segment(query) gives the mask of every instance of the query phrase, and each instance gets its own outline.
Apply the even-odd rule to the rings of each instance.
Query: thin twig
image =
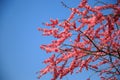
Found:
[[[65,8],[71,8],[69,7],[68,7],[62,0],[61,3]]]

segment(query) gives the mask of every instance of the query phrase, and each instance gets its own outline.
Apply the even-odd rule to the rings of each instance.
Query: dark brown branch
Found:
[[[112,65],[116,70],[119,74],[120,74],[120,73],[119,69],[115,66],[112,60],[111,54],[109,54],[110,63],[112,64]]]
[[[90,39],[89,36],[88,36],[81,31],[80,32],[86,36],[89,40],[91,43],[92,41],[92,43],[99,52],[100,50],[93,41],[93,40]]]
[[[107,52],[100,50],[99,51],[91,51],[91,50],[88,50],[84,48],[81,48],[73,45],[69,45],[69,44],[63,44],[63,46],[69,46],[80,49],[86,52],[88,55],[96,55],[96,56],[107,56],[108,55],[111,54],[111,56],[115,57],[114,57],[119,59],[119,57],[113,54],[110,53],[107,53]],[[101,54],[101,55],[95,54],[96,52],[102,52],[106,54]],[[66,51],[67,50],[59,49],[63,51]],[[69,52],[71,49],[69,49]],[[68,51],[68,50],[67,51]]]

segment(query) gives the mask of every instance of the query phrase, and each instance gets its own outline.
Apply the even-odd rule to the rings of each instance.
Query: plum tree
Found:
[[[66,19],[62,21],[59,21],[59,19],[50,19],[50,23],[45,23],[44,25],[50,27],[48,28],[38,28],[38,30],[43,32],[43,36],[53,36],[55,39],[50,42],[52,43],[48,44],[44,44],[39,47],[47,52],[45,53],[50,53],[53,55],[44,61],[46,65],[45,69],[40,70],[39,78],[45,74],[51,72],[53,76],[52,80],[61,79],[68,74],[73,74],[75,71],[79,73],[82,72],[83,68],[87,70],[92,70],[99,74],[100,79],[103,80],[118,80],[120,77],[120,27],[120,0],[115,1],[118,3],[114,4],[108,4],[97,0],[97,3],[102,3],[102,5],[95,5],[93,8],[92,6],[88,4],[88,0],[81,0],[77,7],[71,8],[67,6],[62,2],[64,6],[68,8],[71,12],[70,16]],[[110,10],[112,11],[108,13],[110,14],[105,14],[103,11],[106,10]]]

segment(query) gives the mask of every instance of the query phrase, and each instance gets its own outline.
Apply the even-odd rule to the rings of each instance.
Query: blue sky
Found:
[[[40,24],[43,22],[45,22],[49,21],[50,18],[57,19],[55,18],[63,19],[67,18],[70,13],[70,11],[62,6],[60,2],[62,0],[0,0],[0,66],[0,80],[37,80],[37,76],[38,75],[34,74],[46,65],[42,64],[42,61],[50,55],[46,55],[44,51],[40,50],[39,46],[41,45],[39,44],[48,43],[49,41],[49,39],[41,36],[41,33],[38,31],[37,30],[38,27],[42,27],[44,26]],[[69,1],[67,0],[65,1],[67,5],[70,5],[70,7],[75,6],[79,3],[79,0],[71,0]],[[76,80],[82,80],[86,79],[85,76],[88,76],[89,73],[84,72],[84,73],[79,75],[79,76],[80,77],[76,76]],[[49,74],[41,78],[41,80],[50,80],[51,75]],[[71,79],[75,79],[75,77],[71,77]]]

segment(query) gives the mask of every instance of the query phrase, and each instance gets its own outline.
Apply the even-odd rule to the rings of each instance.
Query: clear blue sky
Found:
[[[0,0],[0,80],[37,80],[37,76],[38,75],[34,74],[46,65],[42,64],[42,61],[50,55],[46,55],[44,51],[40,50],[39,46],[41,45],[39,44],[48,43],[49,41],[49,39],[41,36],[40,32],[36,31],[39,26],[43,26],[40,24],[43,22],[49,21],[50,18],[56,18],[63,19],[67,18],[70,12],[70,11],[62,6],[60,2],[62,0]],[[66,4],[70,5],[70,7],[73,6],[77,6],[75,5],[79,3],[79,0],[65,0]],[[76,79],[77,80],[85,80],[89,73],[83,72],[85,73],[78,75],[80,76],[76,76]],[[49,74],[47,75],[42,77],[41,80],[50,80],[51,75]],[[75,77],[72,77],[68,80],[74,80],[75,78]],[[67,80],[67,77],[64,79]]]

